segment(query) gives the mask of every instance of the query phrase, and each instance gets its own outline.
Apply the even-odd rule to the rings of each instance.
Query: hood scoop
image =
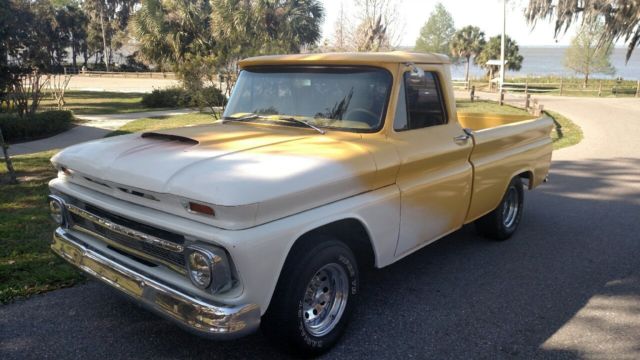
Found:
[[[179,142],[186,145],[196,145],[200,143],[197,140],[190,138],[172,134],[168,134],[153,132],[146,132],[141,134],[141,138],[145,138],[150,139],[165,141]]]

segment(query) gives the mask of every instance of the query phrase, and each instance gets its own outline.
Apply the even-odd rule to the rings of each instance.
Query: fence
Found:
[[[173,80],[177,79],[176,74],[171,72],[117,72],[95,71],[82,71],[77,74],[81,76],[102,77],[122,78],[126,78],[165,79],[169,79]]]
[[[461,80],[452,80],[452,84],[454,88],[461,89],[461,88],[466,90],[470,88],[470,83],[469,81]]]
[[[547,81],[549,82],[538,81],[504,82],[503,89],[507,93],[536,94],[574,95],[581,96],[621,96],[640,97],[640,81],[592,80],[589,86],[584,87],[581,80],[575,79],[564,79],[560,78],[555,81]],[[469,81],[453,80],[454,87],[468,89],[474,86],[480,91],[498,92],[497,83],[484,81]]]

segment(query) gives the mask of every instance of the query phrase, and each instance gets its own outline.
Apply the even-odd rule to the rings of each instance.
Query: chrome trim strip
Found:
[[[141,232],[115,223],[107,219],[98,216],[90,212],[70,204],[66,203],[66,207],[70,212],[83,218],[93,223],[109,230],[131,238],[131,239],[147,243],[164,249],[170,251],[178,253],[182,253],[185,248],[181,245],[150,235]]]
[[[186,268],[166,260],[160,257],[151,255],[144,252],[121,244],[102,235],[77,225],[75,225],[70,227],[71,230],[77,231],[100,240],[110,246],[144,260],[154,263],[163,265],[183,275],[187,274]]]
[[[61,257],[82,270],[134,299],[154,311],[195,333],[216,339],[233,339],[252,333],[259,327],[260,319],[260,310],[258,305],[254,304],[236,305],[238,306],[216,304],[193,296],[176,289],[172,288],[137,271],[129,268],[86,246],[63,228],[58,228],[54,231],[52,250]]]

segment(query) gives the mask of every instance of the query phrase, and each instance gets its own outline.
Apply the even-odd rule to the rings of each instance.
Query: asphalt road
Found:
[[[472,227],[467,227],[391,266],[365,274],[361,302],[343,339],[325,359],[407,359],[412,358],[457,359],[538,358],[561,359],[640,359],[640,99],[596,99],[544,98],[545,107],[564,113],[583,127],[585,139],[581,144],[555,153],[550,182],[526,195],[525,214],[517,235],[507,242],[491,242],[476,236]],[[211,342],[191,335],[147,312],[98,283],[92,282],[85,285],[53,292],[0,307],[0,359],[45,358],[163,358],[254,359],[283,357],[259,333],[234,342]]]

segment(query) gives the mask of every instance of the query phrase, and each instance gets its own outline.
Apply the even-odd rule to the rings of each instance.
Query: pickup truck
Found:
[[[306,54],[257,57],[241,60],[239,77],[221,119],[210,124],[117,136],[68,147],[51,159],[59,174],[50,183],[49,207],[57,224],[51,248],[62,258],[161,315],[194,332],[215,339],[237,338],[261,328],[265,335],[284,348],[308,355],[321,354],[337,342],[359,298],[359,273],[365,269],[385,267],[473,221],[482,236],[503,241],[514,234],[523,216],[523,186],[533,189],[545,181],[552,157],[551,118],[457,113],[448,57],[440,55],[391,52],[348,54]]]

